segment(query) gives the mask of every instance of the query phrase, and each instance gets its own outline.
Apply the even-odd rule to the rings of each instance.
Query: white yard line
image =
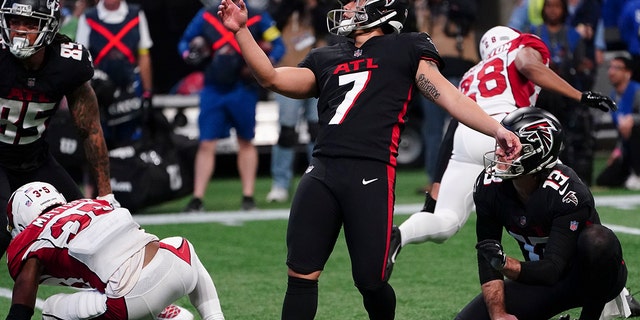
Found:
[[[9,299],[10,300],[12,296],[12,290],[10,289],[0,287],[0,297]],[[40,310],[41,310],[44,302],[42,299],[37,298],[35,307]]]
[[[174,213],[152,214],[135,214],[134,218],[140,225],[158,225],[178,223],[192,223],[215,222],[230,225],[238,225],[247,221],[288,219],[289,209],[277,209],[263,210],[259,209],[250,211],[224,211],[193,213]],[[596,205],[628,210],[640,207],[640,195],[630,195],[626,196],[603,196],[595,197],[595,201]],[[408,215],[418,211],[422,208],[422,204],[406,204],[402,205],[396,205],[395,210],[395,215]],[[633,227],[628,229],[635,230]],[[632,234],[638,234],[633,231]]]

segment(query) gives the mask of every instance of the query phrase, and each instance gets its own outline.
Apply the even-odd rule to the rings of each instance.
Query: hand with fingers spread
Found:
[[[218,7],[218,11],[217,13],[224,26],[231,32],[235,33],[242,28],[245,27],[248,19],[248,12],[246,4],[243,0],[237,0],[237,2],[230,0],[222,0]]]

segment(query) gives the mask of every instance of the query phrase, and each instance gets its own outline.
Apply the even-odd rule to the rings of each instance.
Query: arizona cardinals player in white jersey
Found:
[[[493,118],[500,121],[510,112],[518,108],[534,106],[541,88],[555,92],[580,102],[587,106],[607,111],[616,109],[616,105],[610,98],[594,92],[580,92],[552,71],[548,66],[550,54],[545,44],[535,35],[523,33],[504,26],[490,28],[482,37],[480,43],[480,55],[482,60],[465,74],[460,82],[459,89],[466,95],[474,100]],[[442,243],[451,237],[463,226],[473,208],[472,190],[475,179],[484,168],[483,156],[486,152],[494,149],[495,141],[459,123],[455,132],[452,153],[442,179],[434,212],[417,212],[398,227],[401,237],[395,241],[399,246],[395,252],[408,243],[418,243],[428,241]]]
[[[182,237],[173,237],[160,240],[154,235],[143,231],[126,208],[115,208],[105,200],[80,199],[68,203],[62,194],[52,185],[42,182],[32,182],[21,187],[11,196],[7,210],[9,230],[13,238],[7,250],[7,259],[10,276],[15,280],[12,298],[12,305],[7,318],[12,320],[31,319],[39,284],[76,287],[87,289],[70,294],[56,294],[46,299],[42,308],[43,319],[193,319],[193,315],[184,309],[167,305],[187,294],[204,320],[224,320],[216,289],[209,274],[200,261],[191,243]]]

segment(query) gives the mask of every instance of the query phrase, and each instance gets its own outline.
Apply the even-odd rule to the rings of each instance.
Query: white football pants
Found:
[[[200,314],[203,320],[223,320],[224,318],[215,286],[211,277],[200,261],[191,243],[189,243],[191,265],[169,250],[159,249],[153,259],[142,269],[139,280],[130,292],[124,296],[128,313],[128,319],[154,319],[165,307],[187,294],[191,302]],[[82,291],[72,294],[57,294],[50,297],[45,301],[42,312],[55,317],[50,319],[67,319],[72,320],[93,318],[105,312],[107,296],[96,291]],[[179,247],[182,242],[183,238],[179,237],[171,237],[160,241],[174,247]]]
[[[473,196],[473,187],[476,179],[484,169],[483,155],[487,152],[495,150],[495,139],[474,130],[459,122],[459,124],[454,135],[454,141],[452,154],[442,178],[434,213],[418,212],[413,214],[399,226],[401,236],[402,246],[411,243],[419,243],[429,241],[441,243],[453,236],[465,223],[474,207]],[[492,115],[495,120],[500,121],[505,117],[507,113]]]

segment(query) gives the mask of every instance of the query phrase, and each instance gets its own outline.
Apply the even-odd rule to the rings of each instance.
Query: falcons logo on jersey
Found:
[[[558,131],[555,125],[548,120],[544,119],[540,119],[542,120],[535,121],[520,129],[519,136],[526,138],[526,140],[530,142],[535,146],[538,145],[542,152],[543,158],[547,156],[551,151],[551,149],[554,144],[554,137],[552,133],[554,131]]]

